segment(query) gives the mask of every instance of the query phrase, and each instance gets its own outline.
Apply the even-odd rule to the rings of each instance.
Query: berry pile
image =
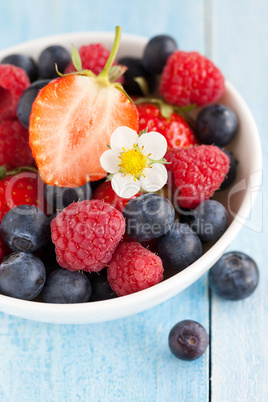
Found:
[[[235,179],[236,164],[234,156],[221,148],[232,141],[238,131],[238,119],[232,110],[218,102],[224,91],[224,77],[213,62],[196,52],[179,51],[175,40],[167,35],[159,35],[149,41],[141,58],[134,58],[130,54],[116,62],[119,34],[116,30],[116,39],[111,52],[100,43],[84,45],[71,53],[58,44],[41,49],[38,60],[16,54],[7,56],[0,64],[0,164],[5,166],[0,167],[0,224],[0,292],[5,295],[26,300],[40,299],[48,303],[83,303],[127,295],[150,287],[165,279],[165,270],[175,273],[188,267],[202,255],[204,243],[217,241],[228,228],[228,214],[224,206],[212,198],[217,189],[229,187]],[[122,125],[137,132],[157,132],[166,138],[167,148],[165,158],[168,175],[166,186],[159,193],[139,192],[130,198],[123,198],[116,194],[110,181],[105,181],[106,173],[100,163],[100,157],[106,150],[113,131]],[[188,321],[175,327],[170,337],[170,347],[174,354],[185,359],[197,358],[205,351],[208,341],[206,331],[199,326]],[[219,293],[224,293],[221,288],[223,276],[227,284],[226,298],[244,297],[255,289],[257,281],[253,264],[240,257],[254,283],[247,293],[239,281],[240,290],[233,295],[229,277],[217,274],[215,267],[210,276],[211,286]],[[174,340],[181,333],[182,344],[176,346]],[[135,146],[129,153],[137,155]],[[135,171],[128,158],[125,162]],[[232,276],[237,271],[234,264]]]

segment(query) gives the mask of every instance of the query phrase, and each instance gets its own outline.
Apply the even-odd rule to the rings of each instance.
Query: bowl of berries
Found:
[[[198,53],[179,50],[176,41],[168,35],[160,35],[150,39],[121,33],[120,27],[116,27],[115,34],[107,32],[87,32],[53,36],[27,42],[0,52],[0,258],[0,311],[27,319],[53,323],[79,324],[113,320],[148,309],[174,296],[197,280],[215,264],[235,237],[249,215],[261,178],[261,146],[255,121],[243,98],[225,78],[212,61]]]

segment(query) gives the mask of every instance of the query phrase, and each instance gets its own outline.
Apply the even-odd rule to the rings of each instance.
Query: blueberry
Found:
[[[214,144],[220,146],[230,143],[236,134],[238,130],[238,120],[234,112],[229,108],[223,105],[219,104],[213,104],[208,106],[201,110],[197,117],[195,127],[197,137],[201,143],[208,144]]]
[[[145,81],[148,86],[149,93],[151,93],[155,90],[156,82],[155,77],[147,72],[142,65],[141,59],[137,58],[129,57],[123,57],[117,62],[129,68],[124,74],[124,85],[123,83],[124,88],[129,95],[145,96],[139,84],[134,79],[138,77],[142,77]]]
[[[24,127],[28,129],[29,127],[29,120],[32,107],[32,105],[40,89],[47,85],[50,81],[48,78],[47,80],[43,80],[37,81],[31,84],[22,94],[18,102],[17,109],[17,116],[20,122]]]
[[[154,74],[161,74],[169,56],[178,49],[176,41],[171,37],[167,35],[158,35],[149,40],[144,50],[143,58],[142,59],[142,63],[144,67],[149,73]]]
[[[32,300],[41,292],[46,280],[46,273],[44,265],[39,258],[30,253],[16,252],[5,258],[0,266],[0,292],[5,295],[20,299],[28,300]]]
[[[2,238],[7,245],[14,251],[34,252],[43,248],[48,242],[50,238],[50,222],[48,217],[37,207],[30,205],[22,205],[13,208],[6,213],[1,223],[0,229]]]
[[[57,210],[61,210],[69,205],[74,202],[82,201],[91,199],[92,195],[90,181],[82,186],[78,187],[68,188],[70,187],[58,187],[49,185],[45,185],[44,195],[48,203],[53,206]]]
[[[199,238],[195,232],[187,225],[179,222],[175,222],[169,232],[158,240],[158,252],[159,256],[162,260],[164,268],[171,268],[176,270],[181,271],[197,260],[202,254],[202,244]]]
[[[19,54],[13,54],[6,56],[1,62],[1,64],[9,64],[14,65],[23,69],[24,69],[28,76],[31,82],[35,81],[36,80],[38,76],[38,72],[36,64],[32,58],[28,56]]]
[[[87,276],[81,272],[75,271],[69,271],[63,268],[61,268],[56,270],[49,274],[42,292],[42,297],[45,302],[50,303],[81,303],[88,302],[90,298],[91,292],[91,285],[89,280]]]
[[[196,359],[203,355],[205,352],[209,343],[209,336],[206,330],[202,325],[195,321],[191,320],[184,320],[174,325],[170,332],[168,340],[170,349],[173,354],[178,358],[184,360],[191,361]]]
[[[55,67],[56,63],[59,71],[59,72],[63,73],[68,64],[71,62],[71,58],[70,54],[64,47],[57,45],[53,45],[44,49],[39,56],[38,62],[39,76],[45,79],[48,78],[57,78],[58,76]]]
[[[117,297],[116,293],[112,290],[108,281],[107,276],[107,270],[103,269],[99,272],[93,272],[89,274],[90,282],[92,287],[92,291],[90,301],[97,301],[109,299]]]
[[[223,255],[209,271],[209,286],[216,294],[223,298],[230,300],[238,300],[243,299],[251,295],[257,287],[259,280],[259,270],[254,260],[247,255],[241,252],[228,252]]]
[[[136,198],[130,200],[127,204],[123,211],[123,214],[126,220],[126,233],[132,238],[138,241],[148,241],[161,236],[167,233],[173,224],[175,217],[175,212],[172,205],[168,199],[160,195],[153,193],[146,193],[148,194],[143,194]]]
[[[231,186],[234,182],[236,178],[237,170],[237,166],[238,162],[234,157],[232,153],[224,149],[221,150],[230,158],[229,170],[226,176],[219,189],[220,190],[226,189],[227,188]]]
[[[224,206],[220,202],[213,200],[207,200],[200,203],[194,210],[190,211],[189,220],[190,227],[197,233],[199,237],[202,242],[214,241],[219,239],[228,227],[228,214]]]

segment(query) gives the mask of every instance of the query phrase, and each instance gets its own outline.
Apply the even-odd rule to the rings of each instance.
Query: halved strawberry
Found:
[[[31,149],[43,181],[52,185],[64,187],[74,187],[83,185],[87,182],[100,179],[106,175],[100,164],[100,157],[110,143],[111,134],[118,126],[127,126],[138,131],[138,113],[136,107],[130,100],[119,83],[110,83],[108,78],[110,69],[112,65],[119,45],[121,28],[117,27],[114,45],[104,69],[97,77],[89,70],[82,71],[80,60],[75,62],[78,72],[56,79],[40,90],[32,108],[29,128]],[[77,52],[74,56],[79,57]]]

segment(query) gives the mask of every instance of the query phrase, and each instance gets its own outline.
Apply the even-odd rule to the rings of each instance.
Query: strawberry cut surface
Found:
[[[80,75],[69,75],[53,81],[41,89],[33,105],[29,128],[31,149],[42,178],[47,184],[65,187],[74,187],[83,185],[88,181],[92,181],[100,179],[106,175],[100,164],[100,157],[110,143],[111,134],[118,126],[127,126],[137,131],[138,127],[138,113],[134,104],[128,99],[126,95],[113,86],[91,77]]]

